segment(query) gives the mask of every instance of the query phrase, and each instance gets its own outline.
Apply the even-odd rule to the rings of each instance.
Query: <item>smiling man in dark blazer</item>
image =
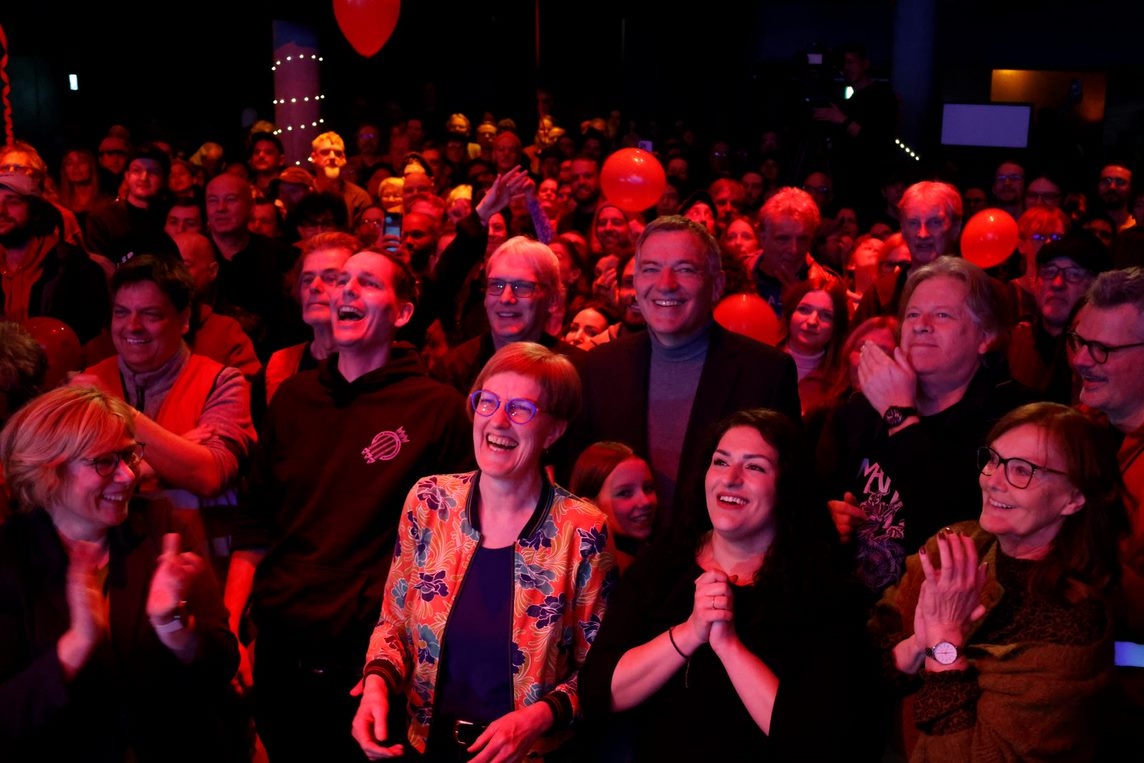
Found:
[[[710,427],[725,416],[747,407],[769,407],[800,419],[796,366],[790,356],[770,346],[723,328],[714,322],[713,309],[722,296],[725,281],[717,242],[702,226],[680,216],[664,216],[650,222],[638,242],[634,280],[637,303],[646,320],[648,329],[593,348],[582,367],[584,410],[564,438],[566,443],[557,460],[566,475],[582,449],[597,440],[616,440],[628,443],[651,463],[659,499],[658,534],[679,514],[686,488],[702,478],[707,465],[701,447]]]

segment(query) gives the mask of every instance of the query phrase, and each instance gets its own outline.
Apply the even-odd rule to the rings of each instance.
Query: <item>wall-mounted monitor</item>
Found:
[[[992,147],[1022,149],[1027,148],[1032,117],[1032,103],[944,103],[943,107],[941,129],[941,145],[948,146]]]

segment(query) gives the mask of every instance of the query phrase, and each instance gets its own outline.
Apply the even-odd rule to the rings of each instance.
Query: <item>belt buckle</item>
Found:
[[[453,725],[453,738],[456,743],[466,748],[470,747],[485,730],[487,725],[464,720],[456,720]]]

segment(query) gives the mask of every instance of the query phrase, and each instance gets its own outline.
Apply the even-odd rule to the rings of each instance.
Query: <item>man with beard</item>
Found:
[[[252,183],[264,197],[273,197],[274,183],[286,165],[285,151],[281,140],[271,132],[256,132],[251,137],[251,146],[249,158],[247,163],[250,169]]]
[[[0,288],[3,298],[0,316],[12,321],[23,322],[38,316],[49,316],[61,320],[72,328],[81,342],[87,342],[99,334],[108,309],[109,301],[106,276],[102,268],[81,249],[60,239],[58,233],[60,219],[53,205],[44,199],[34,177],[22,172],[1,172],[0,178]]]
[[[1098,196],[1106,214],[1111,218],[1118,231],[1134,226],[1137,221],[1133,216],[1129,205],[1132,198],[1132,172],[1121,164],[1112,163],[1105,166],[1101,171],[1098,182]]]
[[[570,167],[570,180],[574,208],[562,216],[557,225],[557,234],[573,231],[579,232],[587,240],[590,235],[590,230],[601,195],[599,183],[599,162],[590,156],[580,155],[572,160]]]
[[[1010,161],[1000,163],[996,170],[992,187],[992,194],[994,205],[1010,214],[1015,220],[1019,218],[1024,210],[1026,186],[1025,180],[1026,176],[1024,168],[1018,163]]]
[[[329,131],[316,136],[312,142],[311,161],[315,168],[315,186],[317,191],[331,191],[345,198],[348,220],[357,220],[366,207],[372,203],[372,198],[366,190],[342,176],[342,171],[347,163],[344,140],[335,132]]]

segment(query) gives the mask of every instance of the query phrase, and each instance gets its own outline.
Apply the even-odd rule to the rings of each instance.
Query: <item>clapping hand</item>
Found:
[[[940,564],[937,569],[924,550],[918,555],[925,578],[916,608],[921,611],[915,614],[915,625],[924,627],[927,645],[943,640],[956,640],[960,645],[971,624],[983,616],[986,610],[980,599],[987,580],[986,563],[979,564],[977,550],[971,537],[943,529],[936,538]]]
[[[889,406],[914,407],[916,400],[916,374],[904,352],[899,346],[895,348],[892,356],[886,354],[878,345],[868,341],[861,346],[858,368],[858,379],[861,391],[876,411],[883,414]]]
[[[69,561],[66,593],[70,619],[69,629],[59,641],[57,652],[66,676],[73,676],[84,665],[99,642],[104,639],[108,631],[106,606],[100,581],[99,569],[103,561],[104,551],[99,545],[85,541],[75,541],[69,549]]]
[[[180,536],[176,533],[169,533],[163,536],[162,550],[153,576],[146,606],[147,614],[153,624],[160,624],[171,621],[179,611],[182,604],[191,597],[191,592],[195,580],[199,575],[207,572],[204,561],[197,555],[190,552],[180,552]]]

